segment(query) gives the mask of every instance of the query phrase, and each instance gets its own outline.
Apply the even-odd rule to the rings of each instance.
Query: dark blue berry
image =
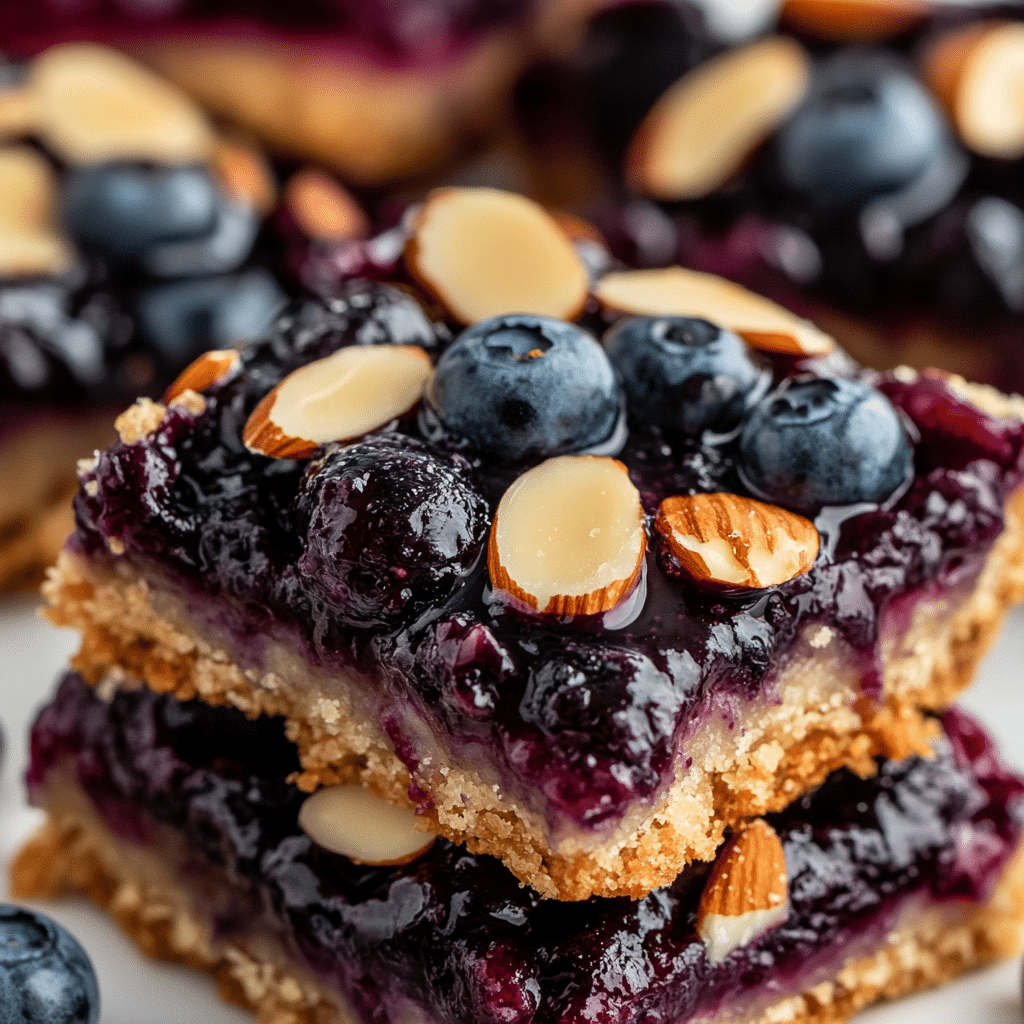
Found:
[[[694,436],[709,428],[724,430],[735,426],[743,416],[747,402],[763,376],[744,342],[735,334],[700,318],[678,317],[637,317],[626,320],[612,330],[605,341],[606,351],[621,375],[630,416],[637,421],[654,424],[670,432]]]
[[[33,911],[9,905],[0,905],[0,1018],[7,1024],[95,1024],[99,1017],[99,993],[96,978],[87,954],[75,938],[57,922]]]
[[[312,592],[326,600],[333,616],[347,625],[368,628],[395,624],[430,606],[444,603],[477,561],[490,524],[487,507],[458,456],[438,456],[420,441],[401,435],[383,435],[332,452],[310,467],[301,485],[297,501],[299,516],[305,526],[304,550],[298,565]]]
[[[911,448],[899,416],[886,397],[870,386],[857,381],[822,378],[792,378],[758,404],[744,424],[740,444],[742,476],[757,495],[805,514],[814,514],[824,506],[884,502],[908,482],[912,468]]]
[[[950,131],[936,103],[910,70],[887,55],[855,49],[842,52],[822,64],[806,98],[780,132],[778,143],[779,170],[787,187],[829,209],[856,209],[875,198],[892,195],[919,180],[950,155]]]
[[[590,334],[571,324],[537,315],[509,315],[489,319],[464,332],[441,357],[426,394],[428,430],[436,418],[443,432],[486,455],[507,463],[588,449],[610,440],[621,418],[621,389],[606,353]]]
[[[152,285],[140,291],[136,301],[136,313],[140,330],[152,349],[171,367],[181,367],[206,349],[232,347],[259,337],[268,329],[286,297],[272,276],[264,270],[254,269],[234,274],[186,279]]]

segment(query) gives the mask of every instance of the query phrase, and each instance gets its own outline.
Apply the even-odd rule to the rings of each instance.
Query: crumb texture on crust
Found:
[[[20,853],[12,867],[12,888],[16,898],[53,898],[80,891],[109,912],[145,954],[204,970],[216,979],[222,997],[254,1011],[258,1024],[360,1024],[335,994],[291,965],[256,954],[234,937],[216,937],[201,910],[168,874],[155,854],[118,842],[84,804],[51,809],[47,822]],[[865,1005],[942,984],[966,971],[1017,953],[1024,914],[1024,855],[1019,849],[1004,871],[1001,881],[985,904],[968,908],[962,902],[944,910],[926,911],[903,925],[876,953],[848,960],[834,976],[799,994],[784,998],[748,1020],[745,1024],[840,1024]]]

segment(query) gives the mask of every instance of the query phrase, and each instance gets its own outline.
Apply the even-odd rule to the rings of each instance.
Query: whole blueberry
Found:
[[[9,905],[0,905],[0,1018],[7,1024],[95,1024],[99,1018],[99,991],[94,971],[87,955],[76,939],[58,923],[43,915],[30,910]]]
[[[297,565],[312,594],[332,605],[332,615],[347,625],[371,628],[394,625],[431,605],[444,602],[474,565],[482,549],[490,523],[486,503],[474,485],[461,457],[436,455],[424,443],[402,435],[380,435],[333,452],[311,465],[300,486],[296,509],[305,528],[304,550]]]
[[[637,421],[654,423],[669,432],[696,435],[708,428],[729,429],[741,421],[748,399],[763,376],[751,356],[749,349],[738,336],[703,319],[675,316],[630,318],[613,328],[605,340],[606,351],[620,374],[630,416]]]
[[[874,198],[891,195],[919,179],[950,153],[950,133],[935,101],[909,69],[890,56],[868,50],[849,49],[826,61],[819,69],[808,94],[781,131],[778,140],[779,170],[784,183],[797,194],[806,195],[825,208],[855,210]]]
[[[912,463],[911,448],[898,414],[884,395],[860,381],[824,378],[792,378],[759,402],[744,424],[740,441],[741,471],[752,491],[768,500],[806,514],[814,514],[822,507],[866,502],[881,503],[898,491],[909,479]]]
[[[467,441],[471,448],[506,463],[582,450],[601,444],[614,434],[621,417],[621,389],[609,357],[593,337],[572,324],[537,315],[506,315],[486,320],[462,333],[441,357],[426,393],[427,421],[436,418],[444,434]]]

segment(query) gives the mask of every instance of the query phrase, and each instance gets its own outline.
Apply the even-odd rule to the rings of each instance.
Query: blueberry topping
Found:
[[[778,136],[779,173],[789,188],[831,209],[857,209],[873,198],[894,194],[923,176],[949,152],[949,130],[934,100],[910,71],[887,55],[863,50],[847,50],[824,62],[807,96]]]
[[[297,501],[299,514],[307,528],[299,569],[314,590],[330,602],[339,620],[351,626],[369,627],[400,622],[432,604],[444,603],[478,558],[490,523],[486,504],[473,485],[461,458],[434,455],[423,443],[401,435],[384,435],[332,452],[310,467],[301,485]]]
[[[606,351],[621,375],[629,413],[636,421],[653,423],[668,431],[692,436],[710,428],[722,430],[735,426],[743,416],[746,403],[762,376],[745,343],[738,336],[702,319],[683,317],[635,317],[614,328],[605,341]]]
[[[75,938],[57,922],[33,911],[9,905],[0,905],[0,1019],[9,1024],[96,1024],[99,1017],[99,993],[96,978],[87,954]]]
[[[593,337],[574,325],[537,315],[509,315],[489,319],[464,332],[442,356],[426,392],[427,418],[435,417],[444,433],[468,443],[473,450],[507,463],[589,449],[608,440],[615,432],[621,416],[621,390],[609,358]]]
[[[866,502],[883,503],[903,487],[911,477],[912,461],[910,446],[902,422],[890,402],[876,389],[857,381],[822,378],[792,378],[760,402],[744,424],[740,444],[742,474],[755,493],[771,501],[803,513],[814,514],[822,507]]]

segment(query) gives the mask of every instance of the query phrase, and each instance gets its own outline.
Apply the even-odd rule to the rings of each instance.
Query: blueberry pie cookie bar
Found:
[[[46,588],[53,620],[84,633],[75,668],[104,694],[142,682],[156,692],[282,717],[299,754],[293,781],[304,791],[356,782],[396,804],[414,807],[430,830],[501,861],[545,897],[640,896],[672,882],[691,860],[710,860],[728,828],[783,808],[839,767],[870,775],[877,759],[927,753],[938,729],[929,712],[945,709],[968,681],[1010,602],[1021,597],[1020,475],[1023,434],[1019,403],[940,374],[862,372],[815,326],[728,282],[688,272],[597,272],[559,222],[523,198],[495,191],[444,189],[414,213],[387,283],[359,277],[289,306],[261,342],[200,357],[169,390],[164,403],[141,402],[118,418],[119,441],[82,467],[74,534]]]
[[[48,820],[14,865],[14,886],[23,897],[83,891],[107,909],[146,952],[211,972],[226,996],[253,1009],[260,1024],[324,1024],[422,1022],[633,1024],[654,1019],[687,1022],[843,1021],[864,1004],[940,982],[1017,949],[1024,894],[1019,844],[1024,783],[1002,767],[988,739],[965,715],[950,711],[937,723],[928,756],[879,762],[869,777],[839,769],[803,801],[735,829],[712,863],[695,865],[641,899],[595,899],[571,905],[543,899],[492,858],[415,831],[411,811],[390,819],[363,790],[335,787],[310,798],[288,780],[300,765],[281,718],[246,719],[238,710],[160,696],[145,688],[101,694],[71,673],[35,723],[28,779],[33,800],[48,810]],[[325,812],[323,794],[341,815]]]

